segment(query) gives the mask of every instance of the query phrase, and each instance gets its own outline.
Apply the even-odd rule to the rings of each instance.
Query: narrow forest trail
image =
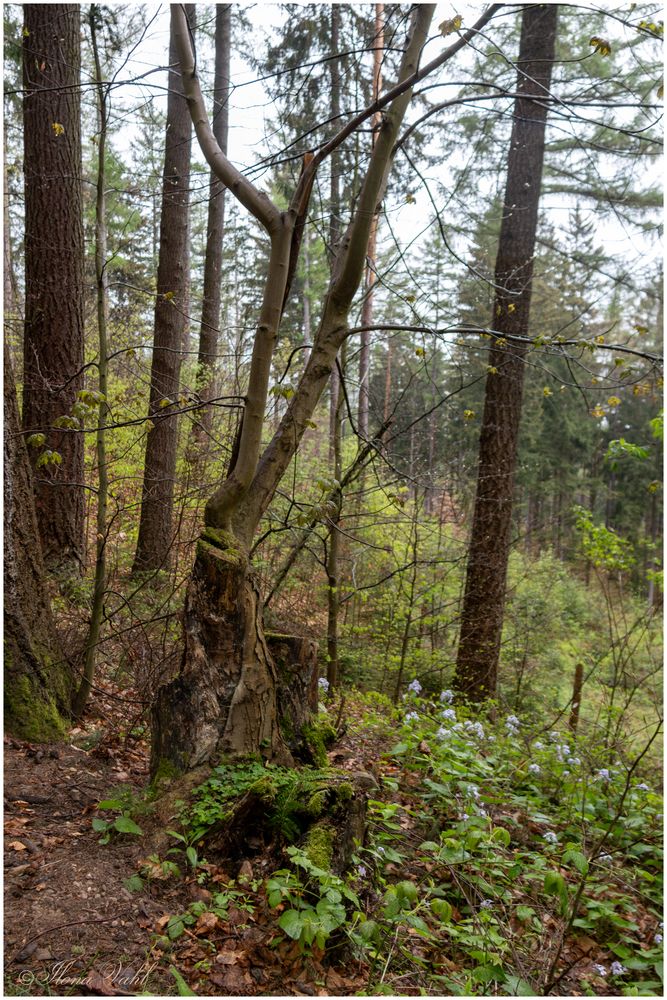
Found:
[[[130,891],[126,883],[136,876],[146,855],[144,838],[124,836],[103,845],[91,824],[99,802],[119,794],[138,797],[148,782],[148,745],[142,740],[128,747],[121,739],[102,740],[88,750],[70,743],[35,745],[7,737],[4,741],[5,795],[5,991],[11,995],[132,995],[144,991],[174,994],[177,987],[169,965],[181,969],[190,982],[200,978],[193,969],[210,955],[209,937],[218,944],[218,960],[206,980],[210,994],[280,995],[285,993],[309,995],[353,994],[363,986],[364,978],[328,962],[325,970],[315,957],[306,963],[295,942],[284,942],[277,948],[270,947],[277,930],[277,913],[269,908],[263,891],[247,889],[255,911],[249,920],[244,910],[230,907],[228,922],[209,929],[203,942],[203,924],[184,936],[169,955],[155,945],[156,935],[164,929],[167,917],[187,910],[194,900],[211,898],[194,878],[152,881],[143,892]],[[375,773],[387,739],[353,729],[330,751],[330,763],[338,769]],[[213,883],[226,884],[240,869],[254,878],[281,866],[273,844],[261,855],[250,849],[248,858],[207,867]]]

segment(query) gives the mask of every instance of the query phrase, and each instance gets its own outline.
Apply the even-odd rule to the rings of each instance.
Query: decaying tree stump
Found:
[[[263,631],[261,600],[257,580],[246,553],[230,533],[207,527],[198,543],[195,564],[188,589],[184,615],[184,650],[178,676],[158,689],[152,712],[151,774],[153,778],[183,773],[223,755],[261,754],[264,759],[287,765],[293,764],[292,751],[298,747],[303,728],[317,704],[316,645],[311,639],[273,635],[271,643],[276,659],[275,663]]]
[[[304,732],[312,715],[318,710],[317,642],[310,638],[270,632],[266,634],[266,641],[277,672],[277,707],[280,730],[284,740],[292,753],[298,756],[304,741]]]

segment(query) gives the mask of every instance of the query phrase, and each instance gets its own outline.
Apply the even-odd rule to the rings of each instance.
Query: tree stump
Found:
[[[290,636],[273,636],[272,643],[278,665],[274,660],[263,631],[261,599],[257,580],[245,550],[228,531],[206,528],[198,543],[195,564],[187,592],[184,616],[184,651],[177,677],[158,688],[152,711],[151,775],[153,779],[181,774],[225,755],[259,755],[278,764],[293,765],[292,748],[297,748],[305,724],[317,705],[316,646],[311,640]]]
[[[298,756],[304,741],[304,729],[318,708],[317,641],[306,637],[266,632],[266,641],[276,668],[277,680],[277,708],[280,729],[284,740],[292,753]]]

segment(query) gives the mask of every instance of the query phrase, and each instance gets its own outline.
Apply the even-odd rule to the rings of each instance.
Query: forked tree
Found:
[[[546,123],[557,27],[557,6],[541,4],[524,7],[519,51],[517,88],[507,165],[507,177],[495,272],[495,298],[491,326],[495,333],[490,352],[480,439],[477,487],[468,560],[455,679],[456,689],[472,701],[479,702],[495,695],[502,629],[511,532],[514,484],[528,338],[534,255],[544,154]]]
[[[208,121],[196,71],[196,62],[183,9],[174,7],[183,84],[198,139],[206,159],[230,192],[264,228],[268,244],[268,268],[254,341],[244,411],[232,469],[205,506],[205,528],[200,538],[187,594],[184,620],[185,646],[178,677],[158,690],[153,711],[152,773],[169,768],[183,771],[205,762],[218,752],[245,753],[261,751],[275,760],[291,760],[280,728],[276,703],[277,674],[263,635],[260,592],[247,555],[252,539],[298,446],[330,377],[337,354],[349,331],[348,315],[363,276],[371,222],[385,191],[400,128],[411,99],[413,86],[457,53],[490,18],[497,7],[489,7],[476,24],[428,64],[419,66],[435,5],[414,5],[396,84],[374,103],[348,121],[336,135],[306,157],[288,208],[283,211],[236,169],[219,148]],[[308,361],[282,420],[269,443],[261,448],[274,347],[297,261],[312,188],[319,164],[379,110],[383,113],[353,212],[341,241]]]

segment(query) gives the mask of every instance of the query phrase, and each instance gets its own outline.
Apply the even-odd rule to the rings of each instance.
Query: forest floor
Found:
[[[84,729],[73,729],[70,743],[35,745],[7,737],[4,741],[4,801],[5,866],[4,870],[5,995],[176,995],[178,988],[170,968],[180,969],[190,982],[205,978],[206,992],[216,995],[353,995],[364,986],[364,976],[351,974],[347,960],[339,972],[328,958],[326,969],[314,954],[306,962],[296,941],[283,941],[275,948],[277,913],[269,908],[264,894],[248,890],[246,899],[253,897],[253,914],[232,906],[226,922],[217,919],[215,928],[198,925],[167,953],[154,943],[172,915],[185,912],[194,901],[211,899],[195,877],[152,881],[143,892],[133,891],[132,881],[146,859],[146,848],[138,837],[117,837],[103,847],[91,824],[99,802],[119,794],[138,797],[148,783],[148,742],[121,738],[112,724],[106,734],[96,718]],[[273,844],[260,856],[252,849],[251,858],[207,865],[207,884],[226,885],[242,869],[247,884],[281,866]],[[375,768],[383,748],[376,738],[357,735],[340,742],[329,755],[336,767],[356,771]],[[205,960],[211,955],[208,940],[214,930],[218,953],[211,969]]]
[[[452,931],[438,939],[428,905],[419,910],[431,923],[415,915],[413,927],[397,921],[381,949],[356,958],[346,935],[332,935],[325,948],[305,947],[279,931],[280,908],[269,906],[265,881],[287,862],[279,844],[249,836],[246,856],[216,857],[207,851],[205,860],[175,877],[162,874],[157,856],[150,854],[152,816],[132,813],[148,836],[116,836],[103,846],[92,824],[100,802],[115,796],[138,802],[148,780],[148,743],[141,732],[130,739],[121,730],[119,709],[111,726],[108,702],[84,729],[72,730],[70,742],[41,747],[5,738],[5,993],[9,995],[306,995],[461,995],[452,987],[470,962],[460,937],[471,920],[454,907]],[[432,884],[437,867],[426,850],[428,797],[439,786],[413,769],[396,744],[396,727],[378,711],[370,714],[352,698],[345,711],[346,731],[328,755],[335,768],[372,773],[378,780],[374,840],[348,878],[368,915],[382,911],[387,888],[407,878],[420,887]],[[604,934],[572,928],[563,941],[561,966],[565,971],[551,991],[557,996],[626,994],[621,982],[612,983],[595,972],[612,959]],[[531,839],[544,841],[542,826],[501,798],[488,808],[493,827],[512,830],[513,851],[526,850]],[[542,918],[542,937],[525,938],[522,966],[537,975],[546,960],[538,942],[557,938],[563,921],[523,893],[515,902],[531,902]],[[614,905],[620,923],[632,919],[639,941],[650,942],[658,929],[654,908],[635,897]],[[493,875],[482,867],[482,894],[491,895]],[[640,944],[639,958],[650,967],[653,945]],[[504,994],[531,995],[524,979]],[[212,897],[227,892],[227,906],[216,912]],[[521,947],[522,928],[512,917],[517,949]],[[428,758],[430,747],[423,739],[414,749]],[[658,995],[647,981],[638,995]],[[493,844],[500,857],[508,837]],[[604,895],[616,891],[611,875]],[[380,852],[391,861],[380,869]],[[484,992],[483,983],[477,983],[470,993]],[[185,919],[170,939],[181,914]]]

